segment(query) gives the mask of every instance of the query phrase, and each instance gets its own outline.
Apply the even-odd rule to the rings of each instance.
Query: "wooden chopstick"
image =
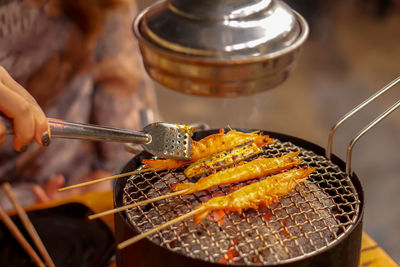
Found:
[[[30,257],[36,265],[36,266],[41,267],[45,267],[45,265],[35,251],[30,245],[27,241],[14,223],[0,205],[0,217],[3,222],[10,232],[22,247]]]
[[[14,193],[11,188],[10,184],[6,182],[2,186],[3,191],[5,192],[16,210],[19,217],[21,221],[28,233],[31,237],[39,252],[42,256],[47,266],[51,267],[55,267],[55,265],[48,252],[41,239],[38,234],[24,209],[17,199]]]

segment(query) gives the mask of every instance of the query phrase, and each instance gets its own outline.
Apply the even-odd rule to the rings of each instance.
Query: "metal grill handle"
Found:
[[[327,147],[326,152],[326,157],[331,160],[332,149],[334,134],[339,126],[349,118],[390,89],[400,81],[400,76],[394,80],[378,91],[370,97],[349,112],[340,119],[331,129],[329,135]],[[359,139],[373,127],[380,122],[400,106],[400,99],[398,101],[382,113],[371,122],[365,127],[352,139],[347,147],[346,162],[346,173],[349,177],[351,173],[352,151],[354,146]]]

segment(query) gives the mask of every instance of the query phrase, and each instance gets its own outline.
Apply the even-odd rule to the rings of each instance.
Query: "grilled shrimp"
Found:
[[[235,211],[241,214],[243,210],[251,208],[258,209],[259,204],[267,206],[278,200],[279,197],[287,195],[291,191],[300,183],[306,180],[311,173],[315,171],[315,168],[302,168],[300,169],[293,169],[267,178],[261,181],[243,187],[225,196],[217,197],[211,199],[195,208],[199,211],[194,216],[194,222],[197,224],[207,217],[210,212],[217,210],[223,210],[226,212],[230,212]]]
[[[184,171],[185,176],[189,178],[201,175],[215,171],[229,166],[242,161],[264,151],[259,147],[252,141],[251,142],[243,144],[229,150],[222,151],[204,158],[200,159],[193,163],[188,166]]]
[[[142,162],[146,168],[150,168],[158,171],[168,169],[175,169],[180,167],[186,164],[194,162],[197,160],[216,153],[233,148],[234,147],[253,140],[255,144],[260,147],[274,142],[269,136],[263,135],[258,131],[250,133],[245,133],[230,129],[230,131],[225,134],[224,129],[220,129],[219,133],[210,135],[204,138],[199,141],[192,141],[191,148],[191,160],[187,161],[178,160],[170,159],[144,159]]]
[[[258,158],[244,164],[220,171],[206,177],[202,177],[195,183],[185,183],[173,185],[171,190],[178,191],[189,189],[182,194],[189,194],[209,188],[213,186],[244,181],[256,178],[260,178],[264,176],[284,170],[300,164],[301,160],[295,157],[299,155],[299,152],[293,152],[277,158]]]

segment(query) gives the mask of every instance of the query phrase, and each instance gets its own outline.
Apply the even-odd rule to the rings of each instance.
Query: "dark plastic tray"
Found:
[[[115,241],[113,233],[106,223],[100,220],[89,220],[87,216],[94,213],[86,206],[79,203],[70,203],[46,209],[36,210],[27,212],[29,217],[46,247],[55,264],[57,267],[66,266],[108,266],[115,251]],[[9,232],[0,220],[0,266],[35,266],[28,256],[19,244]],[[11,217],[14,222],[34,249],[38,252],[32,242],[29,236],[22,225],[17,215]]]

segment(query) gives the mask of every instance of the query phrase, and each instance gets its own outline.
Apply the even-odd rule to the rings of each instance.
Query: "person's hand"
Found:
[[[2,66],[0,66],[0,111],[6,115],[9,118],[13,120],[14,134],[14,146],[16,150],[20,151],[22,147],[26,146],[31,140],[35,140],[38,144],[42,145],[42,135],[46,132],[48,132],[48,124],[47,119],[44,113],[33,97],[19,84],[14,80]],[[5,125],[0,120],[0,145],[5,141],[6,131]]]
[[[65,185],[65,177],[61,174],[53,174],[50,178],[43,186],[36,185],[33,187],[33,191],[36,198],[39,203],[47,202],[75,196],[90,192],[97,192],[106,191],[111,189],[111,185],[110,181],[104,181],[90,185],[82,187],[72,189],[61,192],[57,191]],[[80,180],[84,182],[95,180],[112,175],[112,172],[104,170],[96,170],[88,177]]]

